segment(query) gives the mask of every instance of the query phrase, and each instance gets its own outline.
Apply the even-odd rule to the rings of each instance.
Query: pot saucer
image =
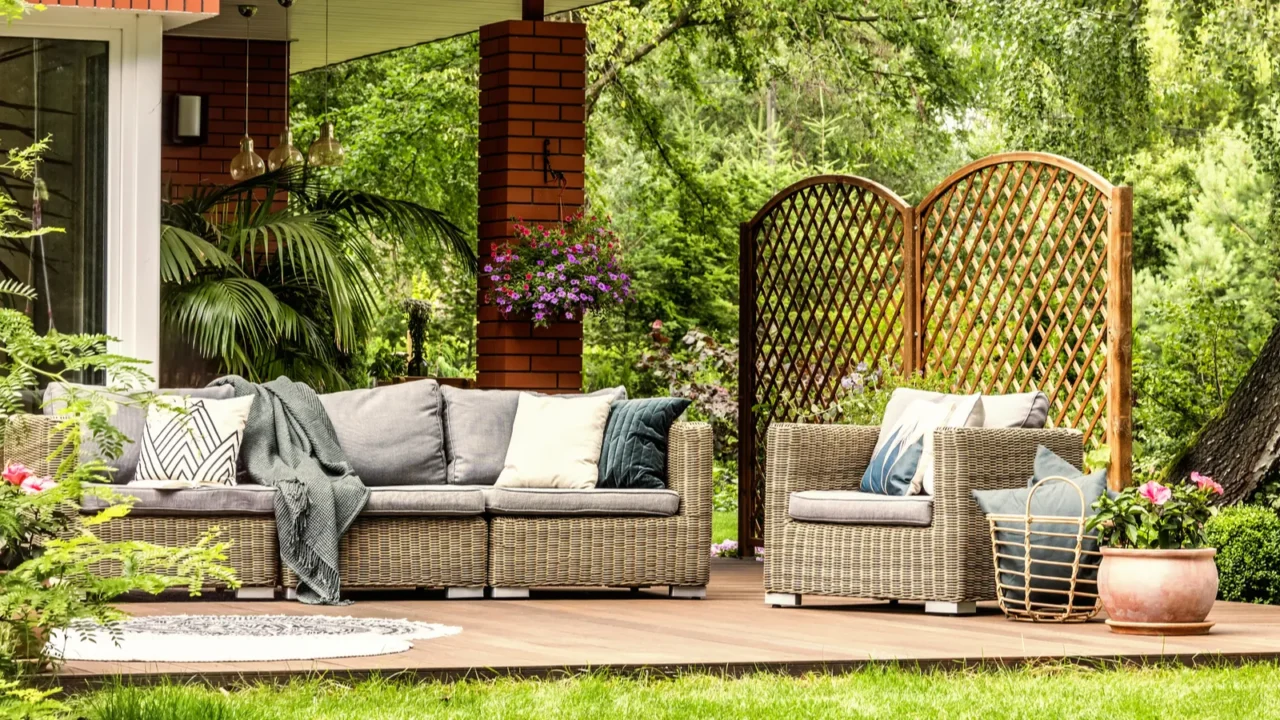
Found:
[[[1107,619],[1106,623],[1113,632],[1120,634],[1155,636],[1184,636],[1206,634],[1215,623],[1211,622],[1185,623],[1159,623],[1125,622]]]

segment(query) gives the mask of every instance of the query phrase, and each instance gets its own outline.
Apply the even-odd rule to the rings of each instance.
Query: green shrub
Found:
[[[1280,604],[1280,518],[1270,509],[1253,506],[1238,506],[1224,509],[1210,520],[1206,528],[1206,539],[1209,546],[1217,548],[1216,559],[1220,575],[1219,598],[1224,600],[1271,604]]]

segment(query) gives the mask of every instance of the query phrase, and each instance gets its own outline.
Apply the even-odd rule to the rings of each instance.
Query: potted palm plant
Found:
[[[1088,529],[1098,531],[1103,558],[1098,577],[1099,594],[1112,632],[1147,635],[1190,635],[1207,633],[1214,623],[1206,621],[1218,590],[1218,574],[1214,559],[1216,549],[1205,547],[1205,524],[1214,512],[1211,501],[1223,493],[1223,488],[1212,478],[1193,472],[1189,480],[1167,485],[1154,481],[1126,489],[1114,496],[1104,495],[1092,506],[1097,513],[1088,521]]]

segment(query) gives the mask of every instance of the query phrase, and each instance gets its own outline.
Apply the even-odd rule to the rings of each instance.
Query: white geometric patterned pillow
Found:
[[[137,481],[177,481],[235,486],[237,462],[244,430],[255,397],[249,396],[220,400],[183,397],[163,398],[162,404],[151,407],[148,412],[136,476]]]

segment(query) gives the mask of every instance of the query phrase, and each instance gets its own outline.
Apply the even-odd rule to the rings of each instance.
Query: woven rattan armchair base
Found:
[[[709,580],[712,525],[712,469],[713,435],[710,425],[703,423],[676,423],[670,431],[668,457],[668,486],[681,496],[678,514],[668,517],[541,517],[497,516],[490,519],[490,554],[488,582],[495,590],[494,597],[520,597],[528,594],[515,591],[532,587],[623,587],[666,586],[678,588],[672,596],[701,597]]]
[[[805,594],[858,598],[924,601],[928,610],[962,614],[973,610],[973,602],[995,600],[996,594],[988,526],[970,492],[975,489],[1024,488],[1032,474],[1037,447],[1043,444],[1076,467],[1082,463],[1083,441],[1079,431],[963,428],[935,432],[935,493],[930,527],[877,526],[800,522],[789,518],[790,493],[809,490],[857,490],[878,436],[879,428],[835,425],[778,424],[771,427],[768,434],[765,576],[766,602],[773,605],[798,605]]]
[[[486,563],[488,543],[486,522],[482,516],[460,517],[359,517],[341,540],[339,555],[342,588],[346,590],[389,588],[484,588],[486,577]],[[297,588],[298,577],[285,566],[282,579],[286,588]],[[468,593],[457,593],[453,597],[466,597]]]

